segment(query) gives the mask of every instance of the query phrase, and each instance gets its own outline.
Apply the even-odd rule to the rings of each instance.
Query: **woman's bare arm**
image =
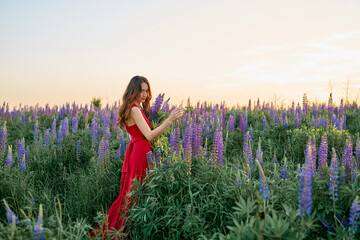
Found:
[[[183,109],[175,109],[170,115],[161,125],[156,128],[152,130],[150,128],[144,118],[142,114],[140,109],[136,107],[132,107],[134,108],[131,108],[131,116],[134,121],[138,127],[139,129],[148,141],[152,141],[154,140],[162,134],[172,123],[174,121],[178,118],[183,114]]]

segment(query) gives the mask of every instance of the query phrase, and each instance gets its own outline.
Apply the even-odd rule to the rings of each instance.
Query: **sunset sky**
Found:
[[[349,99],[355,100],[360,92],[360,1],[336,0],[268,1],[264,0],[244,1],[236,0],[216,1],[208,0],[176,1],[79,1],[0,0],[0,103],[8,102],[11,107],[19,104],[26,105],[62,104],[75,102],[79,104],[90,104],[92,97],[101,97],[104,104],[120,100],[129,81],[135,74],[149,78],[154,100],[160,92],[171,98],[170,102],[177,104],[190,98],[193,105],[199,100],[218,103],[225,101],[227,105],[246,104],[248,100],[273,101],[276,97],[278,102],[302,102],[302,97],[305,92],[311,101],[326,101],[332,88],[336,105],[345,94],[346,81],[350,82]]]

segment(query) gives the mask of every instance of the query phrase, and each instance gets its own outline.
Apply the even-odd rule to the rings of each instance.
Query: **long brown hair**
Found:
[[[126,124],[126,120],[130,119],[131,107],[132,105],[135,101],[137,97],[141,92],[141,83],[146,83],[148,86],[148,92],[147,97],[145,101],[142,105],[142,110],[146,116],[147,114],[148,116],[150,101],[152,98],[151,90],[149,82],[145,77],[141,76],[134,76],[130,81],[125,91],[122,99],[122,103],[119,109],[119,116],[117,124],[121,129],[124,129],[124,125]],[[151,113],[151,108],[150,111]]]

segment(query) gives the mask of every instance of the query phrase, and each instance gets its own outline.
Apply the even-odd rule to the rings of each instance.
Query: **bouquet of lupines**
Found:
[[[154,129],[160,125],[166,118],[169,114],[169,107],[168,103],[170,99],[171,98],[167,99],[164,103],[164,94],[159,94],[155,100],[155,103],[152,105],[147,117],[150,122],[152,129]],[[165,156],[165,158],[168,154],[168,151],[170,147],[169,142],[170,128],[167,128],[163,134],[162,134],[155,140],[151,143],[154,156],[156,153],[156,161],[158,162],[157,166],[160,162],[162,162],[161,156]]]

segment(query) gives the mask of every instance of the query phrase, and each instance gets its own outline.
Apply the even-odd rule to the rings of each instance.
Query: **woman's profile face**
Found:
[[[141,85],[141,91],[138,95],[137,98],[137,102],[145,102],[146,98],[147,98],[149,89],[147,84],[144,82],[142,82]]]

